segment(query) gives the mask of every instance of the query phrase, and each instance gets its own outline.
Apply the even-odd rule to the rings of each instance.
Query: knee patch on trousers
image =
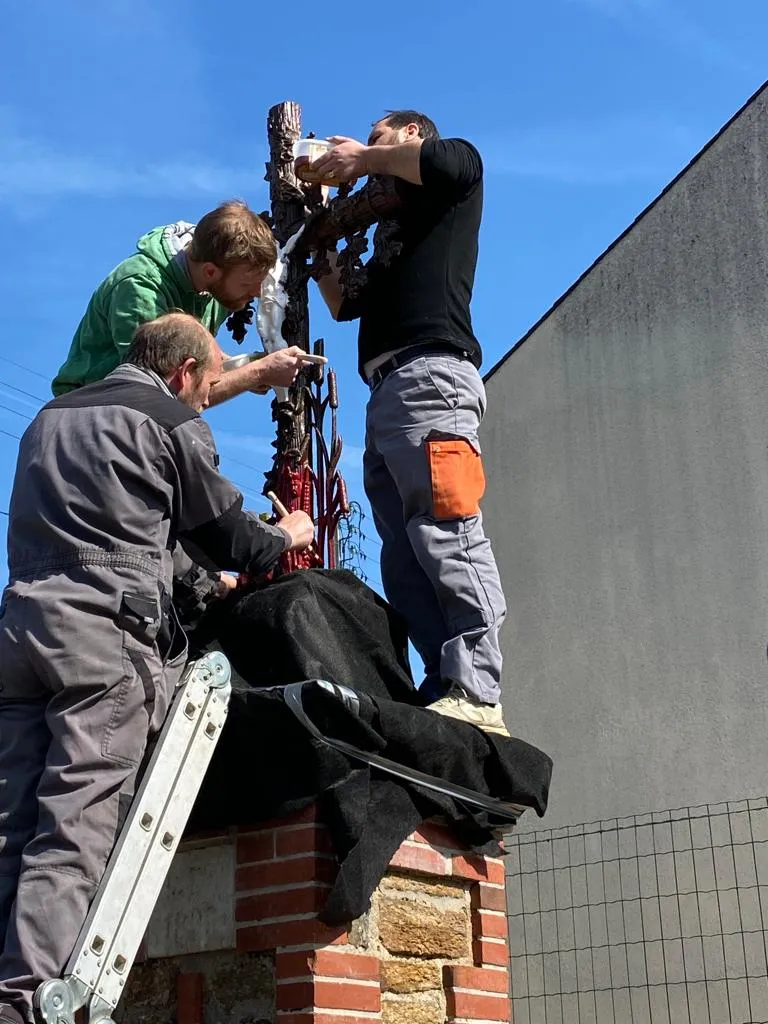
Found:
[[[448,520],[479,515],[479,503],[485,491],[485,478],[480,452],[465,438],[450,439],[429,439],[425,441],[430,473],[432,496],[432,516],[438,520]]]

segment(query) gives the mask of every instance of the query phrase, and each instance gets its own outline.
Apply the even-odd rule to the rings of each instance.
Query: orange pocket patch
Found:
[[[425,442],[431,475],[433,515],[435,519],[448,520],[478,515],[479,511],[479,502],[485,491],[485,479],[481,456],[466,439],[451,440],[429,440]]]

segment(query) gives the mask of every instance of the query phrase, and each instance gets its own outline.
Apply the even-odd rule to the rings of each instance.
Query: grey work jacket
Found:
[[[214,567],[257,574],[270,569],[289,543],[285,532],[242,509],[243,495],[218,471],[218,459],[211,431],[199,414],[173,397],[159,376],[125,363],[102,380],[59,397],[43,407],[26,430],[21,441],[9,513],[8,540],[9,588],[19,581],[32,582],[75,570],[79,580],[87,566],[113,568],[116,599],[132,583],[151,600],[167,599],[172,590],[173,554],[179,542],[189,544],[192,552],[201,552]]]

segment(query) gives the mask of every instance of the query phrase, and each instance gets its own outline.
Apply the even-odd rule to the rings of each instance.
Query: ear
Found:
[[[211,262],[204,262],[201,266],[202,275],[204,280],[207,282],[216,282],[222,275],[222,270],[215,264]]]
[[[191,375],[194,376],[197,368],[197,360],[192,357],[188,357],[180,366],[177,372],[179,376],[180,382],[184,382],[187,377]]]
[[[406,132],[408,141],[417,138],[419,135],[419,127],[416,123],[411,123],[406,126]]]

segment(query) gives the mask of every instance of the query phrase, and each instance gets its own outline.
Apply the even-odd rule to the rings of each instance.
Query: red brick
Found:
[[[485,967],[471,967],[459,965],[452,965],[443,967],[444,986],[450,988],[471,989],[508,995],[509,989],[509,982],[508,971]]]
[[[450,873],[450,863],[442,854],[426,845],[421,844],[412,846],[402,845],[391,859],[389,866],[393,868],[405,869],[424,874],[444,876]]]
[[[258,830],[269,829],[277,829],[307,823],[318,821],[318,811],[316,803],[312,803],[307,807],[294,813],[281,818],[271,819],[262,823],[257,826]]]
[[[508,928],[506,915],[498,912],[479,911],[472,915],[472,923],[473,935],[483,937],[501,938],[506,939],[508,934]]]
[[[236,922],[257,922],[274,918],[290,918],[302,914],[319,911],[325,903],[330,886],[314,884],[300,888],[292,888],[278,892],[272,892],[241,897],[236,900],[235,916]]]
[[[204,1024],[204,983],[202,973],[196,973],[182,972],[177,975],[177,1007],[176,1018],[177,1024]]]
[[[267,831],[245,836],[237,836],[237,864],[261,861],[267,861],[273,859],[275,852],[274,831]]]
[[[318,979],[311,981],[282,984],[277,987],[276,998],[277,1008],[283,1010],[299,1010],[309,1007],[320,1009],[379,1012],[381,1004],[380,989],[378,985],[362,985],[349,981],[334,982]]]
[[[275,963],[275,971],[277,982],[281,982],[285,979],[299,979],[309,977],[314,971],[314,965],[315,951],[310,949],[303,951],[287,952],[281,951],[276,954]]]
[[[471,887],[471,902],[473,909],[477,909],[494,910],[506,912],[506,894],[504,888],[497,888],[481,882],[476,884]]]
[[[296,921],[288,921],[272,924],[247,926],[238,928],[236,936],[237,950],[241,952],[267,950],[306,943],[315,943],[319,945],[346,943],[349,939],[346,932],[343,928],[326,926],[315,918]]]
[[[309,826],[283,831],[279,829],[276,833],[276,853],[277,857],[303,853],[312,853],[316,851],[325,852],[332,852],[332,845],[327,830],[323,827],[308,825]]]
[[[236,868],[236,890],[241,891],[313,881],[319,881],[332,883],[335,879],[338,868],[335,859],[325,855],[301,857],[281,861],[277,860]]]
[[[373,1012],[380,1012],[381,1006],[381,993],[379,985],[370,985],[356,984],[352,981],[329,981],[318,978],[315,983],[315,1005],[321,1009],[334,1009]]]
[[[318,975],[336,977],[354,977],[360,980],[378,980],[380,975],[380,966],[378,957],[334,950],[319,949],[315,953],[315,970]]]
[[[493,965],[508,966],[509,958],[507,946],[507,942],[493,942],[483,938],[477,938],[473,943],[473,958],[476,964],[480,965],[487,964]]]
[[[378,958],[353,952],[320,949],[300,952],[278,952],[276,959],[276,973],[278,982],[286,978],[299,978],[311,975],[319,975],[325,977],[353,978],[359,980],[370,980],[375,981],[379,979],[380,969]]]
[[[510,1000],[505,996],[480,995],[448,989],[446,993],[446,998],[448,1018],[456,1018],[487,1021],[504,1021],[509,1022],[511,1018],[511,1007]]]
[[[196,844],[202,841],[208,841],[214,839],[229,838],[232,834],[231,829],[219,829],[196,832],[189,835],[185,834],[184,837],[182,849],[188,844]]]
[[[455,876],[476,881],[485,881],[500,884],[505,883],[505,874],[503,862],[474,855],[461,855],[452,857],[452,871]]]
[[[297,982],[278,986],[276,992],[276,1009],[290,1011],[301,1010],[314,1007],[314,985],[311,981]]]
[[[450,850],[458,852],[465,850],[466,848],[463,844],[459,843],[447,828],[428,823],[424,823],[409,837],[418,842],[424,843]]]

